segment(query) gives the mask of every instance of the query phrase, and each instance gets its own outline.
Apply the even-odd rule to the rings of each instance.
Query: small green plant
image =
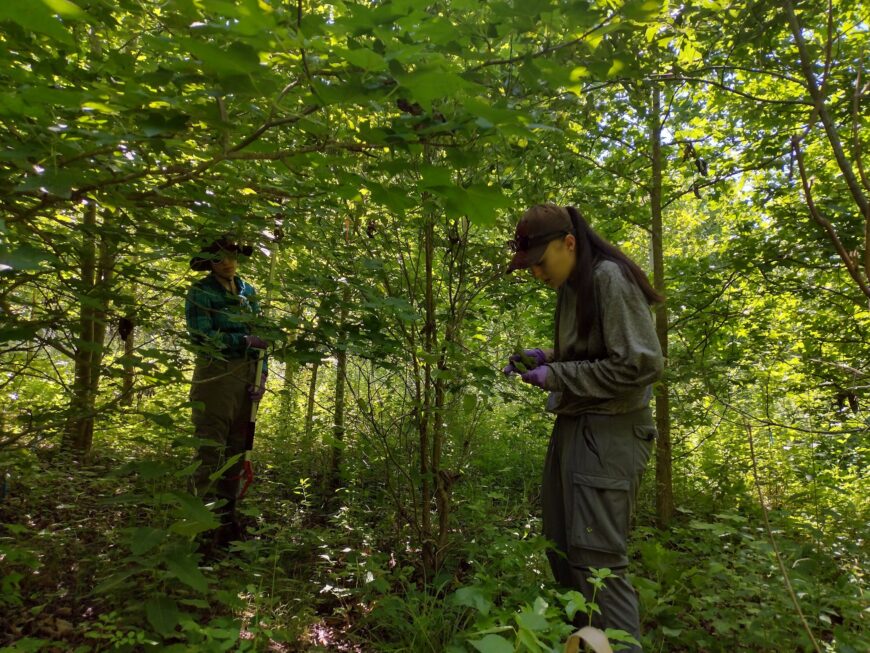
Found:
[[[116,651],[130,651],[137,647],[147,646],[156,646],[159,642],[151,637],[143,630],[131,627],[125,623],[123,617],[113,610],[109,613],[99,615],[97,621],[91,624],[84,634],[85,638],[103,641],[106,647]]]
[[[0,579],[0,605],[22,606],[21,582],[25,571],[33,572],[40,567],[40,561],[34,553],[24,546],[16,542],[17,536],[24,534],[29,530],[26,526],[18,524],[4,524],[0,533],[0,559],[3,563],[3,573]]]
[[[561,653],[566,640],[577,628],[577,624],[585,622],[592,623],[593,615],[601,611],[595,600],[599,592],[606,591],[606,579],[613,575],[610,569],[591,569],[592,576],[588,579],[595,589],[590,602],[578,591],[559,592],[548,588],[541,589],[533,600],[515,603],[511,595],[502,595],[493,584],[467,586],[459,589],[452,596],[453,605],[462,606],[477,614],[469,627],[459,638],[481,653],[507,653],[511,651],[529,651],[533,653]],[[636,640],[622,630],[608,629],[605,633],[617,651],[626,648],[623,644],[637,644]],[[452,651],[456,652],[466,650],[458,643],[454,643]]]

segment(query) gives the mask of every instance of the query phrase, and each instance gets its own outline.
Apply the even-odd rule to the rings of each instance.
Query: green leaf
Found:
[[[108,115],[117,115],[119,111],[103,102],[91,101],[85,101],[81,106],[83,111],[88,112],[96,112]]]
[[[449,188],[444,190],[443,195],[447,198],[446,206],[455,215],[467,215],[474,223],[482,225],[490,225],[495,222],[498,210],[512,207],[512,202],[495,187],[477,184],[464,189],[460,188]]]
[[[64,18],[71,19],[85,19],[89,17],[82,9],[72,2],[68,0],[43,0],[41,1],[54,12]]]
[[[621,12],[629,19],[640,22],[648,22],[654,20],[664,9],[666,5],[659,0],[628,0],[623,6]]]
[[[131,470],[138,474],[142,480],[153,480],[164,476],[169,473],[170,468],[168,464],[153,460],[146,460],[134,463],[130,466]]]
[[[130,577],[139,573],[145,569],[141,567],[134,567],[136,568],[127,569],[117,573],[113,574],[97,585],[92,591],[96,594],[100,594],[105,593],[117,587]]]
[[[524,609],[520,614],[516,615],[516,620],[519,626],[531,631],[543,631],[548,629],[549,625],[545,617],[527,609]]]
[[[453,186],[452,174],[451,170],[445,167],[426,165],[421,169],[421,187],[426,188],[435,188],[449,186]]]
[[[202,502],[199,498],[185,492],[174,491],[161,496],[162,499],[178,505],[185,518],[188,519],[205,523],[217,525],[216,519],[214,515]]]
[[[43,649],[53,643],[49,640],[26,637],[14,642],[12,646],[0,648],[0,653],[34,653]]]
[[[431,110],[433,101],[440,98],[455,97],[465,91],[475,88],[475,85],[467,81],[455,73],[443,71],[430,71],[407,75],[402,75],[399,79],[400,84],[412,94],[414,99],[418,101],[426,110]]]
[[[251,73],[260,68],[259,56],[255,50],[249,46],[238,42],[232,43],[227,47],[223,47],[188,38],[180,40],[181,46],[201,61],[204,68],[219,75],[227,75]]]
[[[57,260],[52,254],[28,245],[22,245],[11,251],[0,251],[0,271],[2,271],[2,265],[15,270],[31,270],[40,269],[40,263]]]
[[[69,199],[74,185],[79,185],[82,181],[80,176],[68,171],[60,170],[47,170],[41,174],[29,174],[16,188],[16,190],[23,191],[38,191],[48,193],[62,198]]]
[[[389,208],[398,213],[402,212],[413,207],[415,203],[408,195],[404,189],[396,187],[388,187],[375,182],[367,182],[366,185],[371,193],[372,200]]]
[[[565,605],[565,612],[569,620],[573,620],[578,611],[584,613],[588,612],[586,598],[579,592],[575,591],[571,591],[562,596],[569,599]]]
[[[16,23],[25,29],[46,35],[69,46],[75,46],[72,36],[62,23],[55,17],[47,5],[33,0],[3,0],[0,4],[0,21],[9,20]]]
[[[470,642],[473,647],[481,653],[514,653],[514,646],[506,639],[498,635],[490,634],[479,640],[471,640]]]
[[[492,606],[491,601],[487,598],[478,586],[460,587],[453,595],[452,601],[456,605],[474,608],[484,616],[488,615]]]
[[[210,481],[215,481],[222,476],[228,470],[240,460],[245,454],[243,453],[238,453],[227,459],[223,466],[208,476]]]
[[[367,48],[359,48],[341,52],[340,55],[347,61],[353,65],[368,71],[382,71],[387,69],[387,63],[383,57],[377,53]]]
[[[478,117],[478,125],[485,128],[491,126],[500,128],[511,127],[511,133],[526,133],[525,124],[532,121],[526,113],[500,107],[476,97],[466,99],[463,104],[466,111]]]
[[[192,476],[198,467],[202,464],[202,460],[198,459],[193,462],[189,465],[177,471],[172,474],[177,478],[187,478]],[[180,446],[177,441],[173,441],[173,446]],[[195,438],[191,438],[191,440],[199,441],[199,439]]]
[[[171,416],[164,413],[143,412],[144,416],[151,421],[160,426],[167,428],[171,428],[174,426],[174,422]]]
[[[166,565],[168,570],[174,577],[195,590],[205,594],[208,590],[208,581],[199,569],[193,558],[188,555],[183,556],[175,556],[169,557],[166,561]]]
[[[625,631],[617,629],[606,628],[605,634],[610,642],[621,642],[629,644],[633,646],[639,646],[640,644],[632,635]]]
[[[174,631],[179,619],[179,611],[176,602],[169,598],[164,596],[155,596],[148,600],[145,605],[146,615],[150,624],[161,635],[165,637],[171,635]]]
[[[540,641],[532,631],[521,627],[517,633],[517,640],[523,646],[523,650],[527,650],[533,653],[541,653],[542,649]]]
[[[148,527],[139,527],[134,530],[131,536],[130,548],[132,553],[137,556],[142,555],[153,548],[164,540],[166,535],[166,531],[159,529]]]

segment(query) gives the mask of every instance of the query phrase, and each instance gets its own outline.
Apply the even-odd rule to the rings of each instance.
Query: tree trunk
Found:
[[[306,413],[303,432],[301,438],[303,455],[309,455],[309,461],[312,452],[313,444],[313,427],[316,393],[320,361],[315,361],[312,366],[307,401]]]
[[[424,233],[425,286],[424,363],[423,409],[419,426],[420,443],[421,503],[421,515],[422,555],[424,571],[428,576],[436,570],[435,549],[431,521],[432,495],[432,479],[433,471],[430,459],[430,442],[433,419],[433,399],[432,360],[435,349],[435,338],[436,322],[433,280],[434,236],[434,219],[430,212],[426,218]]]
[[[331,464],[328,486],[330,497],[341,487],[341,474],[342,456],[345,445],[345,407],[347,364],[347,335],[348,303],[350,299],[350,287],[345,287],[342,298],[338,344],[336,358],[337,358],[333,436]]]
[[[106,328],[106,318],[109,287],[111,283],[114,265],[114,253],[105,235],[101,235],[97,251],[97,235],[96,203],[91,201],[86,208],[82,229],[80,296],[79,335],[75,349],[73,394],[70,400],[68,421],[62,442],[63,449],[79,454],[87,454],[92,447],[95,405],[99,382]]]
[[[100,233],[99,256],[97,263],[95,297],[98,306],[94,310],[93,341],[94,345],[91,356],[89,395],[92,409],[97,395],[101,374],[101,366],[104,355],[105,338],[107,329],[107,315],[110,298],[109,293],[113,278],[115,257],[112,244],[108,240],[105,233]],[[93,431],[93,416],[92,414],[90,431]]]
[[[133,394],[135,383],[135,368],[133,358],[135,351],[135,323],[133,317],[131,316],[127,318],[129,321],[129,331],[124,339],[124,353],[122,391],[120,404],[123,406],[131,406],[133,401]]]
[[[294,380],[300,369],[300,364],[287,355],[299,333],[294,331],[284,343],[282,357],[285,361],[284,377],[280,403],[280,434],[284,442],[289,443],[292,437],[296,411],[294,385]],[[292,316],[299,322],[302,318],[302,304],[297,304],[292,310]],[[270,278],[272,273],[270,269]]]
[[[659,85],[654,83],[652,91],[652,104],[650,136],[651,140],[652,180],[650,191],[652,245],[654,286],[658,293],[665,297],[662,209],[662,178],[664,163],[661,151],[661,98]],[[658,433],[656,449],[656,509],[658,526],[663,529],[668,526],[674,514],[674,502],[672,480],[672,454],[670,432],[669,387],[666,373],[655,389],[656,422]],[[661,303],[656,308],[655,313],[657,334],[666,362],[668,354],[668,315],[666,303]]]
[[[288,360],[285,365],[283,384],[280,400],[280,432],[283,440],[286,442],[290,441],[294,421],[295,406],[294,402],[295,398],[293,387],[294,378],[298,370],[298,363]]]
[[[438,374],[435,380],[435,403],[432,451],[432,472],[435,485],[435,500],[438,517],[438,526],[435,555],[435,569],[440,569],[449,539],[449,521],[451,510],[450,496],[452,485],[456,479],[456,474],[442,468],[442,455],[447,434],[445,412],[447,396],[447,373],[450,367],[449,360],[451,348],[460,341],[462,318],[460,304],[466,277],[464,273],[466,252],[468,240],[468,225],[466,220],[461,231],[457,224],[452,246],[449,249],[449,266],[446,274],[456,283],[448,285],[449,309],[437,367]]]

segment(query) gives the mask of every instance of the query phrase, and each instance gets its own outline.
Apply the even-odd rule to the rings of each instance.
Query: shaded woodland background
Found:
[[[540,535],[539,482],[552,417],[543,413],[543,395],[499,373],[515,346],[546,346],[552,341],[554,295],[518,275],[503,275],[514,220],[531,202],[552,201],[579,206],[599,232],[642,263],[669,300],[655,314],[669,368],[654,397],[660,436],[645,482],[633,545],[633,579],[641,597],[649,651],[866,651],[870,347],[870,184],[868,180],[867,7],[862,2],[567,0],[321,2],[262,0],[5,0],[0,8],[0,470],[0,651],[560,651],[580,598],[551,586]],[[205,564],[196,553],[196,536],[217,524],[210,510],[186,491],[194,447],[187,394],[192,362],[183,320],[184,293],[196,276],[186,266],[202,242],[228,232],[255,244],[258,252],[240,272],[259,289],[267,312],[259,329],[275,343],[254,453],[257,480],[244,504],[256,534],[219,563]]]

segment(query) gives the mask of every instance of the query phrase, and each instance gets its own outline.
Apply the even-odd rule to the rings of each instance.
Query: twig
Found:
[[[812,103],[805,100],[780,100],[761,97],[744,92],[717,81],[708,79],[682,76],[669,73],[658,75],[653,75],[648,78],[653,81],[674,81],[698,83],[711,85],[736,95],[759,102],[770,104],[812,106]]]
[[[600,22],[578,37],[570,41],[553,46],[547,47],[529,55],[524,54],[511,57],[504,59],[490,60],[470,69],[470,71],[475,71],[487,66],[512,64],[523,60],[528,57],[535,58],[576,45],[583,41],[593,33],[603,27],[612,19],[616,16],[618,12],[614,11]]]
[[[752,466],[752,472],[758,495],[766,531],[784,581],[792,602],[804,628],[816,652],[821,653],[819,645],[803,613],[793,588],[773,534],[768,515],[758,474],[756,454],[754,448],[754,440],[751,426],[747,421],[743,421],[748,436]]]

